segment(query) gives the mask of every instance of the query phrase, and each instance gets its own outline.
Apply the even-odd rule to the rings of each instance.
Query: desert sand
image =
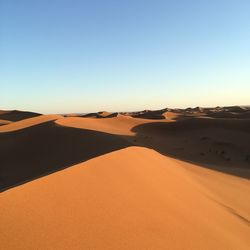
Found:
[[[41,115],[41,114],[33,112],[26,111],[14,110],[0,110],[0,119],[13,121],[17,121],[29,118],[34,117]]]
[[[10,122],[0,127],[0,133],[17,131],[25,128],[29,128],[36,125],[47,122],[51,121],[56,120],[62,117],[63,116],[57,115],[41,115],[41,116],[20,120],[16,122]]]
[[[12,122],[8,120],[0,120],[0,126],[3,125],[10,124]]]
[[[249,109],[240,107],[197,108],[191,109],[166,109],[155,111],[144,111],[125,113],[100,112],[89,115],[40,115],[29,117],[25,115],[0,126],[0,187],[2,191],[0,195],[0,240],[2,249],[250,249],[250,203],[248,198],[250,190],[250,121],[248,117]],[[9,120],[0,113],[0,119]]]

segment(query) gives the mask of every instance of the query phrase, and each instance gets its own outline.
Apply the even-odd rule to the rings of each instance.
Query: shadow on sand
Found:
[[[13,132],[0,134],[0,192],[10,188],[65,168],[101,155],[133,145],[131,143],[119,136],[95,131],[66,127],[62,127],[56,124],[52,121],[24,129]]]
[[[244,178],[250,179],[250,120],[233,120],[222,119],[218,120],[212,119],[193,118],[191,119],[181,119],[171,123],[154,122],[142,124],[134,127],[132,130],[136,134],[137,140],[141,142],[141,145],[155,150],[164,155],[177,159],[191,163],[196,163],[200,166]]]

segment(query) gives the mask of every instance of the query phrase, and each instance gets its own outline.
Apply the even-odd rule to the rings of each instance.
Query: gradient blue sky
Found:
[[[0,0],[0,109],[26,109],[45,113],[76,112],[89,112],[102,110],[117,111],[148,109],[156,109],[166,107],[210,106],[240,104],[238,105],[250,104],[250,0],[133,0],[86,0]]]

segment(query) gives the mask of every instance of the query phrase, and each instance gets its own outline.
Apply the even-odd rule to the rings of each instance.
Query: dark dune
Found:
[[[41,114],[33,112],[23,111],[16,110],[10,111],[5,111],[1,110],[0,113],[0,118],[1,120],[5,120],[14,121],[12,122],[18,121],[29,118],[35,117],[41,115]]]
[[[205,110],[201,107],[198,107],[198,106],[194,108],[188,108],[183,111],[188,112],[196,112],[203,113],[204,111]]]
[[[247,110],[247,108],[246,107],[236,106],[227,106],[229,107],[224,107],[225,110],[231,112],[238,112],[239,113],[248,111]]]
[[[250,120],[246,119],[238,120],[233,120],[225,118],[219,119],[200,118],[184,116],[187,119],[182,119],[183,118],[181,115],[181,119],[176,119],[179,122],[173,123],[167,123],[166,125],[169,129],[178,130],[194,129],[217,128],[227,129],[248,132],[246,133],[250,133]]]
[[[209,112],[208,111],[207,116],[214,118],[221,118],[238,119],[250,119],[250,111],[242,112],[238,112],[240,113],[234,112],[222,111],[220,112]]]
[[[101,111],[101,112],[94,113],[90,113],[79,116],[79,117],[90,118],[108,118],[117,117],[118,115],[118,113],[117,112],[113,113],[110,113],[105,111]]]
[[[0,134],[0,177],[0,190],[4,190],[9,188],[34,179],[73,165],[110,152],[116,150],[124,148],[132,145],[127,141],[118,136],[100,132],[88,130],[64,127],[59,126],[52,122],[48,122],[42,124],[13,132]]]
[[[250,178],[250,120],[239,120],[190,118],[192,119],[181,120],[176,122],[170,123],[155,122],[142,124],[134,127],[131,131],[135,132],[137,137],[144,146],[150,147],[165,155],[173,157],[181,160],[193,162],[205,167],[212,168],[218,171],[246,178]]]
[[[150,119],[157,120],[161,119],[165,119],[165,116],[162,114],[167,111],[163,110],[158,110],[154,111],[146,110],[144,111],[132,114],[132,117],[137,118]]]
[[[96,113],[89,113],[87,114],[81,115],[78,117],[91,118],[97,118],[98,114]]]

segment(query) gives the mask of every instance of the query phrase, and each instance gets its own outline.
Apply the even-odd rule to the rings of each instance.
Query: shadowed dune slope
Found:
[[[0,189],[3,190],[8,188],[61,169],[72,165],[106,153],[132,145],[131,143],[115,135],[94,131],[84,129],[68,128],[56,125],[53,121],[52,121],[8,133],[0,133]],[[14,127],[18,123],[13,123]],[[6,126],[1,126],[0,129],[1,129]]]
[[[67,169],[7,191],[1,195],[0,212],[0,240],[2,249],[139,249],[198,249],[231,249],[244,250],[249,249],[250,243],[249,211],[242,216],[240,207],[228,207],[228,203],[224,204],[223,194],[211,194],[211,191],[201,184],[203,180],[196,181],[195,176],[200,174],[188,172],[188,167],[183,166],[177,161],[161,155],[153,150],[137,147],[131,147],[111,153],[96,158]],[[245,197],[249,194],[249,182],[238,178],[227,175],[220,180],[220,188],[226,190],[229,183]],[[207,178],[214,179],[214,175],[210,173]]]
[[[89,113],[82,115],[78,116],[80,117],[89,118],[110,118],[118,116],[118,115],[117,111],[116,113],[112,113],[105,111],[100,111],[102,112],[93,113]]]
[[[216,113],[214,112],[210,112],[209,111],[208,116],[215,118],[222,118],[239,119],[250,119],[250,111],[242,112],[227,112],[223,111],[225,112],[220,112]]]
[[[133,117],[138,118],[149,119],[153,119],[154,121],[154,119],[158,120],[165,119],[165,117],[162,113],[161,111],[145,111],[147,112],[143,112],[139,114],[136,114],[132,115]]]
[[[215,169],[221,171],[247,178],[250,178],[250,120],[230,120],[224,119],[220,120],[201,118],[196,119],[191,119],[170,123],[147,123],[136,126],[131,130],[141,139],[141,144],[150,147],[165,155],[171,156],[183,160],[187,160],[201,164],[206,167],[210,167]]]
[[[10,111],[0,110],[0,119],[12,121],[17,121],[29,118],[34,117],[41,115],[41,114],[33,112],[24,111],[14,110]]]

